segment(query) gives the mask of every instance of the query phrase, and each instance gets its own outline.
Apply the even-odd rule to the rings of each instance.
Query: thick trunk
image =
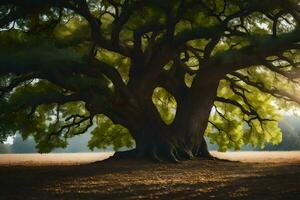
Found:
[[[148,159],[160,162],[166,161],[169,162],[175,162],[193,159],[196,158],[210,158],[211,156],[208,150],[205,139],[201,138],[200,142],[196,142],[191,145],[193,146],[187,146],[190,144],[185,143],[184,138],[177,136],[173,136],[170,131],[163,131],[158,127],[154,127],[152,126],[150,130],[148,128],[144,130],[144,135],[136,139],[136,148],[132,150],[123,152],[117,152],[115,155],[116,158],[125,158],[144,159]],[[197,149],[197,151],[192,152],[193,147]]]
[[[176,161],[192,159],[198,157],[211,157],[207,148],[206,142],[204,139],[204,132],[206,129],[210,112],[213,104],[213,101],[217,86],[217,84],[212,85],[205,85],[200,88],[204,90],[204,93],[200,92],[198,93],[206,95],[192,94],[187,101],[178,102],[177,114],[174,123],[171,125],[166,125],[161,119],[153,103],[148,98],[148,101],[143,103],[145,107],[141,110],[141,114],[135,125],[135,131],[133,135],[136,142],[136,150],[124,153],[123,154],[124,157],[131,156],[138,158],[146,158],[158,161]],[[116,155],[121,156],[121,153]]]
[[[207,148],[206,140],[205,142],[204,138],[204,134],[207,127],[209,117],[217,90],[219,82],[219,77],[214,76],[210,71],[204,71],[197,75],[187,97],[182,99],[177,102],[177,111],[175,120],[173,126],[174,130],[180,137],[184,137],[185,144],[190,152],[192,152],[192,155],[196,157],[211,157]],[[208,76],[211,79],[207,79]]]
[[[152,101],[152,92],[155,86],[150,84],[150,85],[143,86],[141,90],[136,89],[135,95],[138,100],[140,108],[138,117],[132,121],[136,122],[130,126],[134,127],[131,131],[136,143],[136,148],[131,151],[123,153],[117,153],[115,157],[122,157],[149,158],[158,161],[176,161],[191,159],[198,157],[211,157],[204,137],[204,133],[206,129],[211,109],[212,108],[220,77],[216,77],[214,72],[209,71],[204,71],[197,75],[192,86],[187,94],[179,95],[183,97],[177,100],[177,110],[175,119],[172,125],[167,125],[163,122]]]

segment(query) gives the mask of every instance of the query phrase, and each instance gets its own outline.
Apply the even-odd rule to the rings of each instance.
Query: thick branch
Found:
[[[85,73],[90,76],[99,77],[100,74],[98,73],[102,73],[110,79],[114,85],[116,89],[120,91],[124,96],[125,94],[125,99],[129,101],[133,106],[137,106],[137,103],[133,96],[133,95],[127,87],[122,79],[121,75],[119,73],[114,67],[110,66],[107,64],[96,59],[93,59],[91,63],[92,64],[92,68],[91,69],[87,69]]]
[[[256,114],[254,113],[253,113],[244,108],[243,105],[238,102],[234,100],[225,98],[223,97],[217,96],[216,98],[215,96],[215,101],[217,101],[230,104],[235,106],[239,108],[240,108],[240,109],[244,114],[251,115]]]
[[[271,95],[277,98],[281,98],[286,100],[288,101],[292,101],[300,105],[300,98],[295,95],[289,93],[283,90],[277,89],[270,89],[265,87],[263,83],[256,82],[251,80],[248,76],[244,76],[243,74],[237,72],[233,72],[232,75],[237,77],[241,80],[247,84],[256,88],[263,92]]]
[[[292,32],[281,35],[275,38],[270,36],[256,36],[253,38],[249,38],[252,45],[236,50],[234,49],[228,50],[222,53],[216,55],[212,57],[209,61],[207,66],[212,67],[218,68],[224,75],[228,73],[255,65],[260,65],[265,58],[269,56],[282,54],[285,51],[293,48],[293,44],[300,42],[300,29],[297,29]],[[258,40],[260,42],[254,42]]]

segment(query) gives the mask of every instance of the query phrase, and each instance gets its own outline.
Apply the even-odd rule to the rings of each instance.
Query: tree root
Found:
[[[134,160],[148,160],[160,163],[169,162],[173,163],[177,163],[183,160],[178,154],[175,148],[166,148],[162,149],[155,146],[154,147],[147,151],[141,152],[135,149],[124,151],[117,152],[106,160],[121,160],[125,159]]]
[[[135,149],[125,151],[115,152],[115,154],[107,159],[108,160],[121,160],[125,159],[134,160],[145,160],[152,161],[160,163],[170,162],[173,163],[178,163],[182,161],[198,159],[201,160],[210,160],[226,162],[235,162],[230,160],[218,158],[212,155],[207,151],[201,153],[197,155],[194,155],[193,152],[181,148],[177,148],[173,145],[166,145],[164,146],[154,145],[149,149],[143,149],[143,151]]]
[[[119,151],[115,152],[112,156],[107,159],[108,160],[116,160],[131,159],[137,159],[137,153],[136,149],[131,149],[133,150]]]

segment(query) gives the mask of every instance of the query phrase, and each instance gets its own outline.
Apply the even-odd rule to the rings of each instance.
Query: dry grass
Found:
[[[112,155],[113,155],[113,152],[108,152],[106,153],[61,153],[39,154],[34,154],[36,153],[30,154],[0,154],[0,166],[7,166],[11,165],[12,166],[18,165],[29,166],[40,166],[63,165],[73,165],[84,164],[93,162],[106,159],[107,158]]]
[[[229,158],[233,160],[238,160],[244,162],[230,162],[199,160],[185,162],[178,164],[159,164],[142,161],[130,161],[126,160],[101,162],[94,164],[85,164],[105,157],[109,154],[52,154],[39,156],[35,155],[0,155],[0,190],[0,199],[125,199],[248,199],[300,199],[300,152],[267,152],[259,153],[253,152],[231,153],[220,154],[215,152],[214,154],[222,158]]]

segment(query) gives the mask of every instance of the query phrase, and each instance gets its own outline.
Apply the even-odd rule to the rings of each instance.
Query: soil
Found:
[[[93,162],[105,158],[112,153],[68,154],[56,154],[40,155],[34,154],[0,155],[0,200],[13,199],[96,199],[177,199],[278,199],[300,199],[300,152],[257,152],[219,153],[212,153],[221,158],[229,159],[235,161],[199,160],[188,161],[177,164],[161,163],[154,163],[147,161],[125,160]]]

